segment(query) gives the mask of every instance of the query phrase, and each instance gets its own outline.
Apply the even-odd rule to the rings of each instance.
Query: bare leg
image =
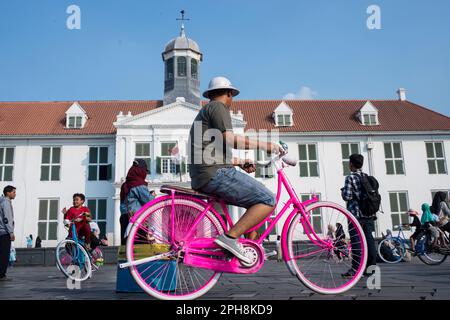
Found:
[[[414,240],[411,236],[410,238],[411,250],[414,251],[415,251],[414,242]]]
[[[251,240],[256,240],[258,236],[258,232],[255,230],[248,234],[247,235],[246,237]]]
[[[234,238],[238,238],[251,228],[255,226],[265,219],[272,211],[274,207],[263,204],[257,204],[247,209],[246,213],[242,217],[228,232],[228,235]]]

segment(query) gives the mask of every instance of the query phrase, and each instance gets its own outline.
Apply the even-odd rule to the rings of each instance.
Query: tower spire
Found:
[[[188,21],[190,20],[189,18],[185,18],[185,10],[181,10],[180,12],[181,14],[181,18],[178,18],[175,20],[180,21],[181,21],[181,27],[180,36],[183,37],[185,36],[185,28],[184,21]]]

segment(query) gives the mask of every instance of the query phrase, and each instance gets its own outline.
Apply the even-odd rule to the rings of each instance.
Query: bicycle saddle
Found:
[[[193,189],[176,186],[170,185],[162,185],[160,189],[161,193],[165,193],[170,195],[172,190],[174,190],[176,194],[182,194],[201,198],[208,199],[212,197],[210,196],[205,194],[194,190]]]

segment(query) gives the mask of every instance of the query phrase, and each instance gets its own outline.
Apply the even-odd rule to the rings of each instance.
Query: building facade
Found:
[[[25,247],[27,235],[40,236],[43,246],[54,246],[68,234],[63,225],[62,208],[71,206],[73,193],[86,193],[87,203],[100,227],[114,245],[119,244],[120,187],[134,158],[146,159],[150,170],[148,177],[149,189],[157,190],[163,183],[189,185],[189,175],[187,171],[188,137],[193,120],[205,102],[200,101],[200,64],[203,56],[197,44],[186,36],[183,28],[179,36],[168,43],[163,51],[164,73],[164,96],[162,100],[150,101],[72,101],[50,102],[0,102],[0,186],[13,185],[17,187],[17,197],[14,202],[16,237],[15,247]],[[340,196],[340,189],[348,172],[348,156],[353,153],[362,153],[366,159],[363,170],[379,179],[382,199],[382,209],[376,222],[377,236],[398,224],[407,222],[406,212],[410,207],[418,210],[423,202],[430,202],[435,191],[450,191],[449,167],[450,137],[450,118],[408,101],[404,89],[400,89],[396,100],[319,100],[309,101],[255,100],[236,100],[230,110],[235,133],[253,136],[268,130],[289,146],[289,154],[298,159],[298,166],[286,168],[289,178],[304,200],[315,193],[322,199],[344,204]],[[276,178],[271,170],[261,168],[253,175],[276,193]],[[236,152],[236,156],[263,160],[265,155],[243,150]],[[243,213],[242,208],[232,208],[233,220]],[[274,240],[281,230],[275,229],[269,239]]]

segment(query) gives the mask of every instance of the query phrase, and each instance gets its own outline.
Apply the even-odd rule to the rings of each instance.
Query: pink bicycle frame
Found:
[[[281,196],[282,186],[284,186],[290,197],[288,201],[273,220],[269,217],[264,220],[254,227],[248,230],[247,233],[251,232],[258,229],[268,221],[269,226],[256,242],[260,245],[276,225],[280,219],[290,207],[292,204],[294,207],[286,221],[286,225],[299,212],[301,213],[303,226],[310,241],[321,247],[329,247],[328,243],[322,239],[315,233],[313,228],[309,219],[308,213],[305,212],[305,207],[318,201],[318,197],[314,197],[311,199],[303,202],[302,203],[293,189],[291,184],[283,170],[284,164],[277,170],[278,174],[278,184],[276,200],[278,205]],[[224,223],[221,217],[213,207],[213,203],[218,200],[211,198],[208,201],[202,213],[195,220],[190,232],[185,236],[186,240],[190,238],[197,225],[208,211],[213,211],[222,224]],[[230,229],[233,225],[233,223],[228,210],[226,204],[223,200],[219,200],[220,204],[225,216],[227,224]],[[288,257],[287,252],[288,252],[286,243],[283,240],[282,248],[283,252],[283,256],[286,261],[290,260],[295,257]],[[171,221],[174,221],[175,208],[174,207],[174,201],[172,201],[171,217]],[[172,222],[171,229],[171,238],[175,240],[174,233],[174,225]],[[284,227],[282,239],[285,239],[287,231]],[[173,189],[170,197],[174,200],[175,192]],[[174,240],[170,244],[175,245]],[[315,252],[304,255],[306,256],[314,253]],[[275,209],[270,213],[273,213],[276,208]]]
[[[310,221],[308,215],[305,211],[305,207],[318,201],[317,196],[303,202],[299,199],[286,175],[283,170],[286,165],[283,162],[280,166],[275,163],[277,168],[278,178],[278,183],[276,199],[278,205],[281,195],[283,185],[286,189],[290,198],[273,220],[270,216],[254,227],[248,230],[247,233],[251,232],[258,229],[267,222],[270,224],[262,235],[255,242],[260,245],[276,225],[280,219],[293,204],[293,208],[287,219],[282,234],[282,239],[286,239],[288,230],[287,226],[294,216],[300,211],[302,218],[301,222],[306,232],[305,233],[311,242],[322,248],[329,247],[328,243],[322,239],[315,233]],[[225,202],[212,197],[206,202],[199,199],[189,198],[205,207],[202,212],[196,219],[191,227],[191,231],[185,235],[185,239],[189,239],[198,224],[209,211],[213,212],[225,231],[234,226]],[[150,207],[160,201],[168,199],[172,200],[170,224],[171,245],[176,247],[175,226],[175,190],[172,190],[171,194],[167,196],[157,198],[143,206],[130,220],[130,225],[136,221],[140,215],[146,211]],[[287,261],[298,257],[289,257],[286,241],[282,241],[283,260]],[[226,224],[223,220],[220,214],[214,209],[213,204],[219,202],[225,216]],[[275,211],[277,205],[271,213]],[[310,253],[305,255],[306,256],[314,253]],[[229,228],[226,228],[227,224]]]

